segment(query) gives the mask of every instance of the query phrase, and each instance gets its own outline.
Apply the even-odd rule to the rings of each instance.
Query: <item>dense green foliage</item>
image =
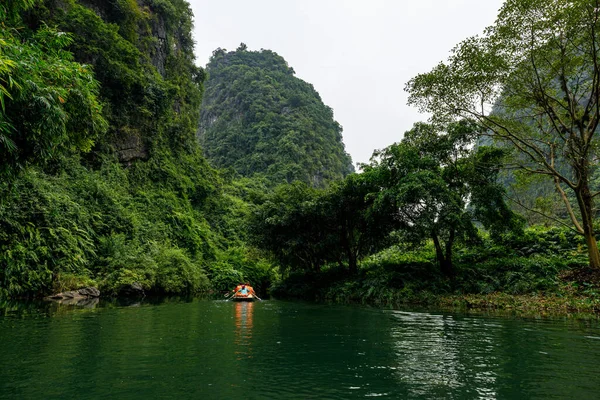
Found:
[[[152,151],[167,146],[174,151],[193,151],[204,76],[204,71],[193,64],[191,30],[191,12],[187,3],[179,0],[160,1],[148,1],[143,7],[134,2],[123,0],[105,1],[91,8],[71,0],[66,7],[49,7],[48,18],[62,30],[72,33],[77,39],[70,48],[78,60],[93,64],[97,79],[102,83],[100,93],[102,98],[108,105],[106,114],[110,125],[110,134],[103,144],[115,147],[121,159],[127,161],[133,158],[145,158],[151,155]],[[37,10],[36,14],[28,16],[29,21],[44,17],[43,10]],[[127,155],[128,150],[134,143],[138,151]]]
[[[353,170],[350,158],[345,152],[341,134],[342,128],[333,118],[332,110],[324,105],[320,97],[311,85],[295,77],[293,70],[282,57],[269,50],[250,51],[242,44],[235,52],[228,52],[220,48],[215,51],[207,67],[209,75],[202,107],[200,138],[206,157],[218,167],[232,168],[244,176],[263,175],[275,183],[290,183],[296,179],[315,187],[323,187],[331,181],[342,178]]]
[[[298,271],[319,272],[326,263],[335,263],[344,268],[345,264],[350,274],[356,274],[358,260],[391,242],[387,239],[393,227],[392,211],[373,207],[374,199],[371,195],[378,190],[377,183],[368,173],[349,175],[345,180],[335,183],[325,190],[314,189],[301,182],[280,186],[259,206],[255,209],[250,222],[250,231],[255,244],[261,248],[271,252],[284,271]]]
[[[546,7],[536,0],[517,0],[506,4],[501,21],[508,30],[494,29],[483,43],[467,41],[452,58],[456,80],[467,79],[463,86],[445,81],[445,65],[410,82],[411,100],[434,112],[432,124],[418,123],[397,143],[375,152],[371,162],[356,175],[341,140],[341,128],[311,85],[297,78],[284,59],[269,50],[248,51],[244,44],[234,52],[216,49],[207,68],[210,76],[203,101],[205,70],[194,66],[191,11],[185,0],[32,0],[4,2],[0,9],[0,296],[32,296],[97,284],[103,292],[116,295],[135,285],[150,293],[191,294],[205,290],[228,290],[241,281],[249,281],[262,294],[274,283],[276,294],[369,301],[430,301],[440,294],[457,296],[494,293],[598,296],[600,281],[597,271],[585,269],[587,251],[593,257],[593,195],[596,114],[578,103],[566,118],[586,135],[581,141],[571,132],[551,127],[553,107],[565,106],[560,99],[546,105],[544,121],[523,120],[523,113],[545,107],[529,98],[530,68],[520,62],[510,65],[480,53],[495,68],[490,81],[472,83],[463,52],[469,49],[499,50],[486,41],[504,48],[518,39],[520,15]],[[569,216],[576,228],[530,227],[505,204],[507,180],[516,193],[526,193],[527,201],[556,214],[557,200],[579,205],[586,226],[581,226],[568,206],[559,217]],[[600,104],[600,78],[588,85],[589,62],[582,60],[554,60],[565,67],[556,78],[546,69],[546,90],[581,91],[591,95],[590,104]],[[473,100],[470,88],[488,82],[494,91],[502,89],[503,103],[491,116],[457,112]],[[578,89],[570,84],[575,65],[583,65]],[[520,172],[501,172],[507,161],[519,164]],[[531,173],[552,175],[554,180],[539,184]],[[534,56],[554,43],[551,38],[531,50]],[[565,23],[568,28],[582,16],[574,11]],[[566,83],[558,88],[551,84],[564,75]],[[588,43],[585,34],[574,43]],[[480,139],[491,134],[497,142]],[[540,222],[528,214],[527,222]]]
[[[444,127],[421,123],[405,134],[402,141],[374,154],[371,164],[363,166],[363,174],[354,174],[324,190],[312,189],[303,184],[283,185],[260,202],[251,219],[251,232],[258,246],[270,252],[284,268],[284,278],[274,286],[273,293],[278,296],[384,303],[458,304],[472,306],[522,307],[529,298],[518,300],[494,297],[499,292],[512,296],[541,296],[550,298],[544,308],[595,310],[600,304],[599,276],[586,268],[585,242],[582,236],[566,228],[523,228],[523,219],[510,210],[505,201],[502,183],[498,178],[506,152],[496,147],[474,146],[479,131],[471,121],[461,121]],[[493,296],[484,300],[473,300],[469,295]]]
[[[495,237],[504,230],[519,229],[519,224],[516,217],[507,207],[502,196],[504,190],[496,183],[504,152],[496,148],[482,147],[472,150],[478,127],[469,121],[460,121],[449,125],[444,131],[432,125],[418,124],[410,131],[405,133],[403,141],[375,154],[371,165],[366,167],[367,171],[375,173],[382,189],[377,194],[379,204],[389,207],[389,203],[393,204],[394,216],[406,242],[422,243],[424,239],[432,239],[437,259],[445,275],[453,275],[452,254],[455,242],[478,242],[478,232],[474,222],[482,223]]]
[[[0,295],[15,296],[41,295],[96,284],[105,293],[117,293],[135,282],[149,293],[192,293],[211,288],[210,278],[222,289],[248,278],[264,291],[273,277],[272,266],[244,244],[243,231],[238,222],[249,211],[236,192],[205,160],[195,139],[205,72],[193,64],[190,9],[186,1],[174,0],[139,2],[120,0],[106,2],[69,0],[58,5],[52,0],[25,3],[11,2],[2,6],[0,73],[2,108],[0,115],[0,150],[3,156],[0,189]]]
[[[290,268],[318,272],[327,263],[347,264],[350,274],[356,274],[359,260],[395,241],[400,241],[418,246],[429,240],[433,241],[438,262],[444,274],[451,277],[454,273],[452,258],[454,245],[458,242],[475,244],[480,240],[476,222],[489,229],[494,238],[509,230],[518,231],[521,225],[518,217],[509,210],[502,197],[503,191],[497,180],[503,154],[500,149],[484,147],[473,148],[476,133],[475,126],[466,120],[450,125],[444,130],[425,124],[418,124],[406,134],[402,141],[374,154],[371,164],[363,166],[363,173],[350,175],[326,190],[311,189],[300,183],[281,187],[256,210],[251,226],[257,245],[272,252],[281,264]]]
[[[7,179],[29,164],[42,165],[65,154],[89,151],[98,136],[106,131],[106,122],[102,114],[102,107],[98,97],[99,85],[88,66],[74,62],[72,54],[64,49],[74,41],[70,35],[45,27],[27,35],[15,33],[9,26],[1,25],[0,30],[2,48],[0,54],[0,156],[3,161],[0,167],[0,174]]]

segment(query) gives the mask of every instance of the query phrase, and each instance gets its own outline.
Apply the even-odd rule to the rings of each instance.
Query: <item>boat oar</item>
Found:
[[[256,297],[258,300],[262,301],[262,299],[255,294],[253,294],[255,298]]]

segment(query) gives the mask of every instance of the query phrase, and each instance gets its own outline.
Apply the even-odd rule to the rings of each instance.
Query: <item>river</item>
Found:
[[[102,302],[90,308],[81,307],[14,303],[0,308],[0,399],[235,399],[352,399],[376,397],[397,399],[600,399],[600,323],[596,320],[578,320],[570,318],[523,318],[439,312],[417,312],[270,300],[252,303],[192,299],[188,300],[165,300],[125,306]]]

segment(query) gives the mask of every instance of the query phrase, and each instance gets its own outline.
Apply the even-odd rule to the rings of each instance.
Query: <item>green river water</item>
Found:
[[[121,306],[111,303],[101,303],[88,308],[49,304],[5,304],[0,310],[0,399],[351,399],[377,397],[396,399],[600,399],[600,323],[596,320],[578,320],[570,318],[537,319],[435,312],[413,312],[271,300],[249,303],[194,299],[189,301],[167,300]]]

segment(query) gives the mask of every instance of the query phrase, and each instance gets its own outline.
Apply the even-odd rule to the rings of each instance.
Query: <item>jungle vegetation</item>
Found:
[[[0,295],[13,297],[38,296],[94,284],[104,293],[114,294],[136,282],[148,293],[193,293],[220,285],[226,288],[242,279],[252,279],[260,290],[271,280],[272,266],[245,245],[243,230],[237,229],[248,209],[238,194],[243,186],[229,185],[226,177],[210,166],[202,155],[196,137],[205,71],[194,65],[191,12],[188,3],[182,0],[114,1],[32,0],[3,2],[0,6],[0,151],[2,155],[0,191]]]
[[[508,0],[497,21],[482,37],[469,38],[454,49],[450,59],[407,83],[410,101],[433,115],[429,122],[417,122],[398,142],[375,152],[356,174],[342,142],[342,129],[311,84],[301,81],[283,58],[270,50],[250,51],[243,43],[236,51],[215,50],[206,70],[194,65],[191,10],[185,0],[28,0],[3,2],[0,11],[0,297],[28,297],[93,285],[106,294],[118,295],[135,283],[148,293],[181,294],[230,289],[240,281],[250,281],[262,295],[270,289],[277,295],[369,301],[427,301],[440,295],[494,294],[549,294],[560,297],[582,296],[592,309],[600,307],[596,236],[597,128],[600,116],[600,69],[598,65],[598,7],[594,1]]]
[[[370,192],[364,196],[363,211],[354,215],[389,215],[380,230],[389,230],[389,237],[396,245],[380,252],[374,247],[365,253],[357,278],[346,279],[342,268],[332,266],[317,274],[293,275],[276,290],[284,293],[297,288],[331,298],[415,298],[417,293],[490,293],[497,291],[516,293],[560,293],[561,297],[576,292],[596,296],[591,309],[598,309],[599,258],[595,232],[598,214],[593,202],[599,191],[597,176],[598,125],[600,121],[599,4],[594,0],[575,2],[570,1],[508,0],[501,9],[497,21],[480,36],[469,38],[454,48],[449,59],[408,82],[409,103],[432,115],[428,124],[418,123],[399,143],[374,153],[371,164],[362,166],[361,178],[373,183]],[[259,220],[275,238],[289,221],[288,212],[299,213],[304,221],[327,200],[327,195],[315,200],[308,196],[299,207],[289,209],[266,204],[263,208],[276,214]],[[318,242],[292,241],[292,245],[313,246]],[[524,222],[542,222],[544,227],[523,226]],[[516,211],[527,212],[525,221]],[[292,285],[299,279],[307,284]],[[332,232],[325,224],[322,232]]]

